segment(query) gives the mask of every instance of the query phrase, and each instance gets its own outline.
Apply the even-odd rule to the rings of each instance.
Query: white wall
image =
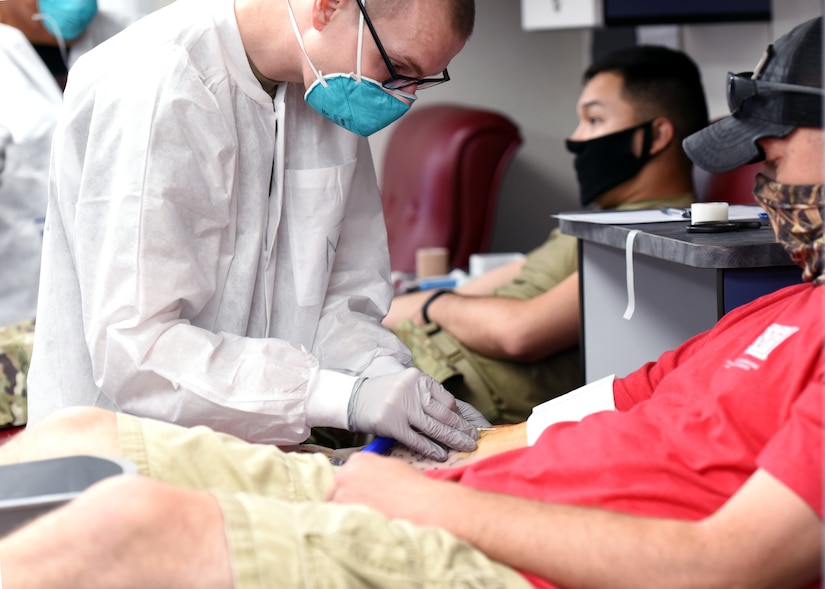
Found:
[[[727,72],[752,71],[769,43],[786,33],[799,23],[822,13],[822,0],[773,0],[773,21],[769,24],[746,23],[718,25],[695,25],[682,27],[682,49],[694,58],[701,68],[712,119],[728,113],[725,96],[725,82]]]

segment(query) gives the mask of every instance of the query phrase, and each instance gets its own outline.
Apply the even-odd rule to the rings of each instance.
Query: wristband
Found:
[[[426,325],[427,324],[431,323],[427,312],[430,305],[434,300],[443,295],[448,293],[452,293],[452,289],[440,289],[435,292],[426,300],[421,309],[422,317]]]

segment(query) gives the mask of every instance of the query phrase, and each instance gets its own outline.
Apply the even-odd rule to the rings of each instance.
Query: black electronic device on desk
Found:
[[[745,229],[759,229],[765,225],[757,220],[752,221],[710,221],[695,223],[689,223],[686,228],[686,231],[692,233],[717,233],[733,231],[737,231]]]
[[[661,207],[659,210],[668,215],[676,215],[688,220],[685,227],[686,231],[692,233],[718,233],[748,229],[759,229],[770,224],[765,212],[757,212],[753,219],[717,220],[693,222],[691,218],[691,208],[685,208]]]

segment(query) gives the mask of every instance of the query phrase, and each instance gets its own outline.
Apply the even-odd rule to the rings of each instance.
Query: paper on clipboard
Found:
[[[565,421],[578,421],[590,414],[607,410],[615,410],[613,391],[613,382],[616,375],[610,375],[536,406],[527,420],[527,431],[528,445],[532,446],[546,428],[553,424]]]

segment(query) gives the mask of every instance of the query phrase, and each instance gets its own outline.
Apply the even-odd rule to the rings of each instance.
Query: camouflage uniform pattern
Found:
[[[27,390],[26,379],[29,367],[34,337],[34,320],[28,320],[13,325],[0,327],[0,395],[0,429],[25,425],[27,421]]]

